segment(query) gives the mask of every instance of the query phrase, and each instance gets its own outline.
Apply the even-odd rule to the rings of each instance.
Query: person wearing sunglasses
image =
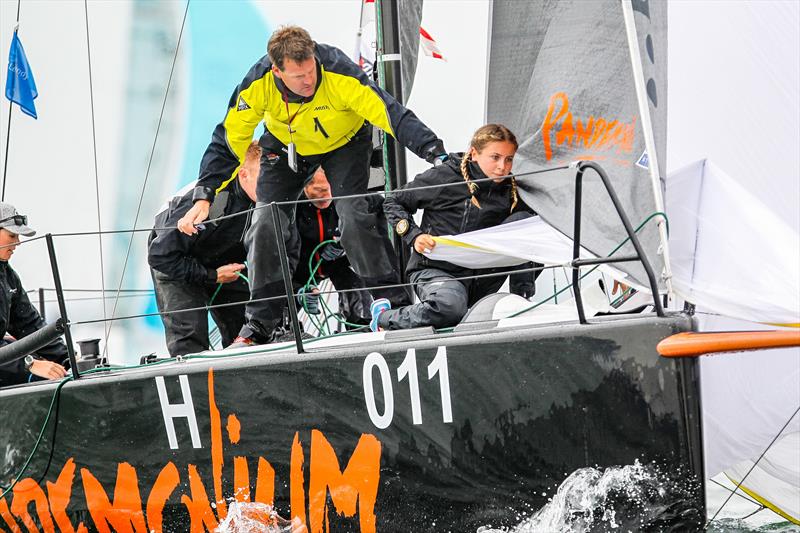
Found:
[[[9,261],[20,241],[19,236],[34,236],[36,231],[28,226],[27,216],[19,214],[13,206],[7,203],[0,202],[0,331],[2,335],[0,347],[29,335],[45,326],[45,321],[30,301],[17,273],[10,266]],[[59,363],[67,358],[67,348],[63,341],[59,338],[33,353],[0,365],[0,387],[28,382],[37,379],[60,379],[67,375],[65,368]]]

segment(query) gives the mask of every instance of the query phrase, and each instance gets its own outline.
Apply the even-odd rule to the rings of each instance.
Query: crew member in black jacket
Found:
[[[453,326],[461,320],[470,306],[483,297],[498,290],[505,280],[504,275],[464,280],[453,279],[474,275],[489,273],[491,269],[477,270],[464,268],[448,262],[429,259],[423,254],[436,246],[432,236],[457,234],[495,226],[506,221],[530,216],[530,210],[518,197],[516,180],[509,176],[518,145],[514,134],[503,125],[489,124],[476,130],[466,154],[451,154],[444,164],[428,170],[383,202],[387,220],[407,246],[414,247],[406,270],[421,302],[393,310],[386,299],[376,300],[372,306],[371,329],[401,329],[425,326],[439,328]],[[419,208],[424,210],[420,228],[415,223],[412,216]],[[513,275],[534,281],[535,277],[527,272]],[[463,182],[463,186],[429,187],[430,186]],[[492,179],[478,184],[472,180]]]
[[[249,298],[248,283],[238,275],[245,267],[246,253],[243,240],[252,212],[243,213],[254,207],[256,182],[259,172],[261,148],[253,141],[246,152],[245,160],[238,172],[238,178],[232,181],[216,195],[209,211],[209,219],[241,213],[217,222],[206,222],[195,235],[188,236],[174,227],[193,205],[191,190],[170,200],[167,207],[155,217],[154,228],[168,228],[151,232],[148,243],[148,259],[154,283],[158,308],[164,325],[169,353],[173,356],[209,350],[209,341],[207,311],[203,309],[187,312],[171,313],[178,310],[235,302],[246,302]],[[245,321],[244,304],[209,309],[221,335],[223,346],[230,345]]]
[[[13,270],[8,262],[20,240],[18,235],[33,236],[36,232],[27,225],[27,216],[18,214],[14,207],[6,203],[0,203],[0,347],[31,334],[45,326],[45,322],[37,310],[31,303],[17,273]],[[66,376],[66,370],[60,363],[67,359],[67,347],[61,339],[56,339],[33,354],[29,354],[0,365],[0,387],[27,382],[33,376],[46,379],[59,379]]]
[[[299,262],[294,274],[295,288],[305,293],[299,300],[309,314],[319,314],[319,297],[316,293],[316,285],[328,277],[337,291],[350,289],[365,288],[365,283],[352,269],[344,249],[338,241],[340,235],[338,215],[331,199],[332,191],[321,166],[315,172],[311,180],[304,189],[304,196],[300,200],[312,200],[297,204],[296,223],[301,246]],[[370,306],[373,300],[367,290],[338,292],[339,312],[346,321],[352,324],[367,325],[370,319]],[[370,197],[370,207],[382,216],[381,204]],[[311,280],[311,272],[319,262],[319,267]],[[334,241],[321,246],[326,241]]]

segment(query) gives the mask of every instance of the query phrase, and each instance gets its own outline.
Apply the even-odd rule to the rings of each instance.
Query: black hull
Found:
[[[45,436],[22,480],[0,504],[0,526],[12,531],[11,520],[23,531],[25,521],[34,521],[44,531],[77,530],[80,522],[90,531],[197,531],[213,527],[225,512],[214,500],[250,498],[273,503],[282,516],[301,516],[311,531],[472,531],[483,525],[512,526],[545,503],[565,477],[580,467],[655,464],[671,483],[683,486],[665,506],[684,521],[676,529],[695,529],[704,515],[698,386],[695,361],[662,359],[654,349],[658,341],[676,332],[692,329],[691,319],[681,315],[666,318],[642,317],[603,320],[592,324],[484,330],[321,349],[303,355],[271,354],[177,362],[85,378],[64,387]],[[47,414],[56,386],[43,384],[0,391],[2,484],[7,486],[26,461]],[[197,432],[193,441],[189,417],[166,418],[158,393],[159,375],[171,405],[185,404],[181,379],[189,386]],[[174,426],[177,449],[170,447],[167,425]],[[372,416],[369,411],[369,389],[375,398]],[[407,371],[398,380],[398,369],[405,360]],[[381,368],[390,385],[383,390]]]

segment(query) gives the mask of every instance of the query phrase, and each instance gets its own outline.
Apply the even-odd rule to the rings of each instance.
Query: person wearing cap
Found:
[[[261,171],[257,188],[258,206],[284,201],[279,210],[284,241],[290,238],[289,224],[294,220],[295,202],[318,165],[325,168],[334,196],[339,197],[367,193],[373,125],[388,133],[418,156],[435,165],[448,158],[443,143],[416,115],[371,81],[359,66],[338,48],[313,41],[306,30],[297,26],[284,26],[274,32],[268,41],[267,52],[248,72],[229,100],[225,117],[215,129],[201,163],[200,175],[194,193],[194,206],[177,226],[188,235],[194,233],[197,225],[208,217],[209,206],[220,186],[234,175],[258,126],[263,122],[265,130],[259,141],[263,149]],[[241,330],[239,342],[246,344],[269,342],[272,331],[281,318],[281,304],[276,297],[284,293],[276,233],[271,213],[265,208],[255,213],[246,238],[251,297],[246,310],[248,322]],[[383,245],[389,234],[379,224],[363,195],[337,200],[336,207],[342,228],[341,242],[354,269],[370,287],[399,283],[400,276],[392,248]],[[397,287],[386,295],[397,305],[411,302],[411,294],[403,287]]]
[[[33,333],[46,325],[44,320],[30,301],[17,273],[10,266],[9,261],[20,241],[19,235],[28,237],[35,235],[35,231],[27,225],[27,216],[19,214],[13,206],[7,203],[0,202],[0,328],[2,335],[0,347]],[[67,375],[65,368],[60,363],[68,358],[67,349],[63,341],[59,338],[31,354],[26,355],[0,365],[0,387],[28,382],[34,376],[38,379],[60,379]]]

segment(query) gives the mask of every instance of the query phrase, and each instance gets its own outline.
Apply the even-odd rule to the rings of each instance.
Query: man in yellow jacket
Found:
[[[267,210],[258,208],[270,203],[297,200],[305,184],[319,165],[324,167],[335,197],[367,192],[372,125],[381,128],[420,157],[433,164],[439,164],[447,158],[442,141],[409,110],[369,80],[362,70],[338,48],[314,42],[306,30],[296,26],[286,26],[277,30],[268,41],[268,53],[252,67],[231,97],[225,118],[214,130],[211,142],[202,159],[199,179],[194,192],[194,205],[179,223],[179,229],[188,235],[197,232],[195,226],[207,218],[210,202],[219,188],[234,176],[258,125],[263,121],[266,130],[258,142],[262,148],[261,171],[257,185],[257,207],[245,241],[248,251],[251,300],[273,297],[284,293],[273,220]],[[399,282],[394,258],[382,241],[387,238],[387,229],[379,226],[364,197],[336,201],[342,234],[341,241],[354,268],[370,287]],[[249,302],[246,311],[247,321],[237,340],[246,344],[270,342],[281,319],[284,299]],[[283,205],[280,210],[285,241],[289,236],[290,220],[294,220],[294,205]],[[408,292],[399,288],[389,298],[399,303],[408,301]]]

